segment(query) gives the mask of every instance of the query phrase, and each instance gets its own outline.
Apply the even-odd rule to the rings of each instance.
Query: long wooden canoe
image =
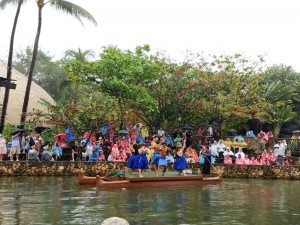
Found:
[[[183,186],[188,186],[201,185],[217,183],[222,181],[222,179],[218,177],[215,177],[205,178],[201,175],[181,176],[176,176],[148,177],[125,177],[121,180],[115,181],[111,180],[111,181],[106,179],[105,177],[101,177],[97,175],[96,178],[96,186],[99,188],[120,188],[143,187],[160,187]]]

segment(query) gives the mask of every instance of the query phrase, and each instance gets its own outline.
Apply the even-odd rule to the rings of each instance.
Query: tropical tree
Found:
[[[62,90],[61,88],[68,78],[61,65],[61,61],[55,61],[53,56],[51,56],[49,52],[45,52],[39,48],[36,63],[33,75],[33,80],[40,86],[47,91],[50,95],[55,101],[59,101],[61,98]],[[20,50],[16,52],[13,62],[15,68],[19,71],[25,75],[28,75],[28,70],[30,66],[31,62],[32,52],[32,48],[28,47],[24,50]]]
[[[274,137],[277,137],[279,134],[283,123],[295,118],[296,114],[293,109],[297,102],[300,102],[299,95],[299,74],[294,71],[291,67],[283,65],[277,65],[269,68],[265,73],[264,77],[261,82],[265,88],[265,92],[264,94],[266,101],[270,103],[270,107],[266,109],[267,113],[267,117],[265,117],[263,121],[271,123],[274,127]]]
[[[11,79],[12,67],[12,61],[14,45],[14,41],[15,33],[17,25],[18,19],[20,13],[21,7],[24,2],[26,2],[26,0],[2,0],[0,3],[0,9],[4,9],[8,4],[17,4],[17,8],[15,16],[11,34],[10,41],[9,53],[8,57],[7,68],[7,79]],[[8,102],[9,98],[10,89],[9,88],[5,88],[5,92],[3,102],[1,118],[0,125],[0,130],[1,134],[4,128],[5,120],[7,109]]]
[[[253,117],[261,117],[265,115],[265,111],[264,109],[269,107],[267,102],[265,101],[263,89],[261,83],[261,72],[260,65],[263,60],[260,57],[258,61],[253,61],[239,54],[236,54],[231,56],[226,55],[216,56],[201,62],[190,72],[195,74],[190,80],[189,84],[185,87],[189,100],[186,105],[189,111],[203,119],[203,121],[207,121],[211,124],[216,124],[215,127],[221,134],[222,129],[227,131],[227,125],[233,122],[245,121]]]
[[[159,68],[155,62],[154,57],[147,55],[150,50],[149,46],[145,45],[146,46],[138,46],[133,52],[129,50],[124,51],[116,47],[111,46],[104,48],[102,53],[100,55],[100,60],[92,62],[71,61],[66,65],[66,69],[72,81],[80,83],[85,83],[95,87],[99,92],[104,93],[114,99],[119,111],[119,122],[123,123],[127,111],[142,112],[139,116],[144,122],[148,122],[144,116],[143,118],[144,113],[158,110],[157,109],[157,102],[150,94],[151,90],[149,84],[155,82],[158,74]]]
[[[78,48],[78,50],[70,49],[66,51],[65,52],[65,58],[68,59],[78,60],[79,61],[84,62],[89,60],[89,58],[95,58],[95,52],[90,49],[86,50],[83,51],[81,48]]]
[[[23,106],[22,109],[21,121],[19,122],[23,125],[25,123],[27,110],[28,106],[30,92],[33,74],[36,61],[37,57],[39,40],[41,31],[42,21],[42,13],[43,7],[47,4],[59,10],[61,10],[73,16],[77,19],[83,24],[81,19],[83,18],[87,19],[92,22],[96,25],[97,23],[96,21],[90,13],[81,7],[75,4],[62,0],[48,0],[50,1],[42,0],[36,0],[38,8],[38,25],[35,39],[34,44],[32,58],[28,76],[28,80],[25,93]]]

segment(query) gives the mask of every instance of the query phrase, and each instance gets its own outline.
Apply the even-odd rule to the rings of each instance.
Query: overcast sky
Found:
[[[40,49],[49,52],[58,59],[62,57],[64,52],[69,49],[92,49],[99,55],[102,46],[115,45],[123,49],[133,49],[138,45],[149,44],[153,51],[166,51],[174,59],[180,62],[188,49],[205,55],[214,54],[224,54],[243,53],[254,58],[258,55],[267,54],[266,59],[268,65],[278,64],[282,63],[293,67],[296,71],[300,72],[300,0],[71,0],[71,2],[76,3],[90,12],[98,22],[98,27],[84,20],[84,27],[74,18],[54,9],[49,5],[45,6],[43,12],[43,22],[40,40]],[[15,50],[23,49],[28,45],[33,46],[37,23],[37,8],[34,0],[28,0],[21,11],[15,39]],[[11,30],[15,13],[15,6],[10,6],[0,12],[0,58],[7,60]]]

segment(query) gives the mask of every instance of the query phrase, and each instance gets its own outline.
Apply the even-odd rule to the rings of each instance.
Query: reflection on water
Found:
[[[92,186],[78,186],[75,177],[0,177],[0,225],[13,224],[100,224],[105,218],[116,216],[126,219],[131,225],[156,224],[256,224],[299,224],[300,214],[300,185],[299,181],[267,180],[226,180],[221,184],[192,187],[170,188],[151,188],[118,190],[99,190]]]

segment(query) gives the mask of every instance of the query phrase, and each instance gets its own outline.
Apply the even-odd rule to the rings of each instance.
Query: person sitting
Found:
[[[226,155],[233,156],[234,156],[234,154],[232,150],[231,151],[230,147],[226,147],[226,152],[225,150],[223,154],[224,158]]]
[[[270,165],[274,165],[276,160],[276,155],[274,155],[274,153],[270,150],[268,153],[267,159],[268,161],[269,166]]]
[[[236,165],[240,165],[244,164],[244,162],[241,154],[238,154],[236,160],[235,158],[235,163]]]
[[[232,159],[228,153],[224,158],[224,159],[223,163],[226,164],[232,164]]]
[[[256,165],[256,160],[254,156],[253,155],[249,161],[249,165]]]
[[[42,161],[54,161],[53,156],[52,158],[52,154],[49,150],[48,152],[48,149],[44,149],[42,153],[41,160]]]
[[[184,154],[187,164],[188,163],[195,163],[192,157],[187,153]]]
[[[28,161],[40,161],[38,155],[38,151],[34,148],[36,148],[34,144],[32,147],[31,145],[31,148],[28,152]]]
[[[289,160],[286,158],[284,158],[284,162],[283,165],[285,166],[289,166],[290,164],[289,165]]]
[[[97,153],[96,149],[93,149],[93,151],[91,155],[90,153],[89,160],[87,161],[96,162],[100,159],[98,159],[99,157],[99,155]]]
[[[284,165],[284,161],[282,156],[280,155],[278,155],[275,162],[276,165]]]
[[[265,162],[266,162],[267,156],[268,158],[268,153],[266,149],[263,149],[261,156],[262,161]]]
[[[261,157],[261,155],[257,155],[256,161],[256,165],[263,165],[263,161]]]
[[[169,151],[167,156],[166,157],[167,162],[170,163],[174,163],[175,160],[174,159],[173,154],[172,156],[171,151]]]
[[[239,148],[237,153],[235,155],[236,158],[238,158],[238,155],[241,155],[241,158],[244,159],[245,157],[245,155],[241,148]]]
[[[126,152],[122,150],[121,149],[118,159],[119,160],[123,162],[125,162],[127,158]]]
[[[245,158],[243,160],[243,164],[248,165],[250,164],[250,158],[249,160],[248,155],[245,155]]]
[[[217,141],[213,141],[215,142],[210,146],[209,150],[210,150],[212,156],[217,157],[219,156],[218,150]]]
[[[217,144],[217,150],[219,154],[219,157],[222,158],[224,157],[224,151],[226,148],[226,147],[222,140],[219,140]]]
[[[103,155],[103,150],[100,150],[99,153],[99,161],[106,161],[105,158],[104,153]]]
[[[61,158],[62,154],[62,150],[61,146],[58,145],[58,143],[56,143],[53,149],[54,149],[54,152],[53,153],[55,157],[55,161],[59,160],[57,159],[60,158]]]

